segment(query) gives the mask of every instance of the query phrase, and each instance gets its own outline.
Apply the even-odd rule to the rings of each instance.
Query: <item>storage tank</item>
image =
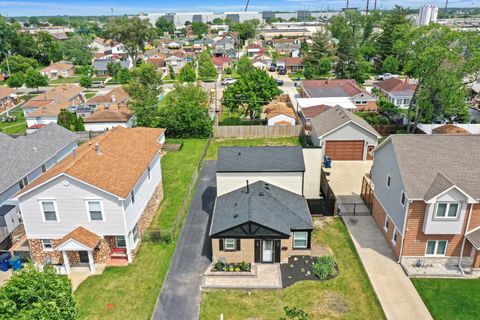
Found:
[[[432,9],[430,5],[426,5],[422,7],[420,13],[420,18],[419,25],[423,26],[429,24],[431,17]]]
[[[438,13],[439,9],[438,6],[434,5],[432,5],[431,10],[431,15],[430,22],[435,23],[437,22]]]

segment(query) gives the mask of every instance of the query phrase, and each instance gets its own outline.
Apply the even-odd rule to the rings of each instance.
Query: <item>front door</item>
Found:
[[[273,240],[263,240],[262,253],[262,262],[267,262],[265,263],[273,262]]]
[[[88,253],[87,251],[78,251],[81,264],[82,263],[87,263],[89,262],[89,258]]]

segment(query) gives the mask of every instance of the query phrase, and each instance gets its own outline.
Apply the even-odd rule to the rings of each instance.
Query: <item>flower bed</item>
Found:
[[[251,270],[251,263],[248,263],[243,261],[240,263],[224,263],[220,261],[216,262],[211,270],[213,272],[250,272]]]

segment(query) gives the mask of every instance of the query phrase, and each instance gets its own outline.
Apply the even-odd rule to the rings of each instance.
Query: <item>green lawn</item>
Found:
[[[175,243],[165,244],[145,242],[144,240],[134,262],[126,267],[107,267],[102,275],[90,277],[80,285],[75,294],[83,319],[150,319],[152,313],[175,249]],[[157,215],[150,228],[167,228],[171,226],[181,205],[190,180],[207,140],[183,139],[184,145],[181,151],[169,151],[162,159],[163,184],[164,188],[164,197],[158,210]],[[178,140],[168,141],[178,143]]]
[[[310,319],[385,319],[382,309],[361,264],[353,244],[344,224],[339,218],[326,220],[320,230],[314,231],[313,241],[329,247],[333,252],[341,274],[334,279],[326,281],[306,281],[298,283],[288,288],[279,290],[215,290],[202,292],[200,320],[219,319],[221,312],[227,320],[254,319],[262,320],[273,319],[278,319],[284,315],[283,308],[287,306],[301,309],[308,313]]]
[[[96,92],[87,92],[86,94],[85,92],[85,97],[87,100],[96,95],[98,93]]]
[[[80,79],[79,77],[69,77],[65,78],[58,78],[54,80],[50,80],[49,83],[52,84],[56,84],[79,83]]]
[[[220,125],[231,126],[238,125],[261,125],[261,121],[259,119],[255,119],[252,124],[250,122],[250,121],[248,117],[241,117],[240,113],[236,111],[229,111],[228,109],[224,108],[220,115],[219,124]]]
[[[22,134],[26,132],[27,124],[23,113],[23,109],[21,107],[17,107],[8,112],[12,116],[16,116],[18,120],[11,122],[1,122],[0,120],[0,131],[5,133],[8,134]],[[0,118],[0,119],[3,118],[3,114]]]
[[[266,138],[244,139],[215,139],[211,144],[206,155],[206,159],[217,159],[217,151],[219,146],[263,146],[268,145],[272,146],[277,145],[291,145],[300,146],[301,144],[299,137],[283,137],[279,138]]]
[[[480,319],[480,279],[426,279],[414,278],[412,281],[434,319],[439,320],[447,320],[452,319],[459,320]]]

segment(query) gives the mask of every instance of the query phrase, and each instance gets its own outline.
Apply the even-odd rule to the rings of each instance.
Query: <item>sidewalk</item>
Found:
[[[382,306],[387,318],[391,320],[404,320],[417,319],[428,320],[432,318],[426,307],[415,288],[398,263],[386,241],[371,216],[343,217],[346,225],[366,271]]]

